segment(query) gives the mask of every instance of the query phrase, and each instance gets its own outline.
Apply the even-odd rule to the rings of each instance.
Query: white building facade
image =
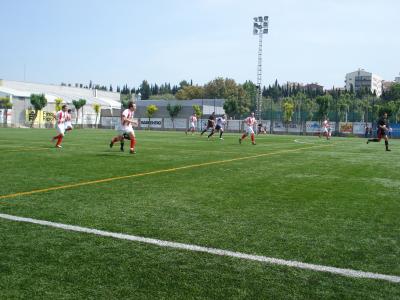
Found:
[[[37,126],[42,127],[50,127],[54,125],[54,120],[53,115],[56,109],[55,100],[62,99],[62,103],[68,105],[73,111],[73,122],[78,124],[91,125],[95,125],[99,123],[99,116],[94,109],[95,104],[100,105],[100,109],[119,109],[121,106],[120,97],[120,93],[109,92],[93,89],[88,89],[56,85],[33,83],[4,80],[0,79],[0,97],[10,97],[12,105],[10,120],[11,120],[9,125],[17,127],[29,126],[30,121],[29,116],[32,112],[32,106],[30,102],[30,98],[31,94],[44,94],[47,100],[47,105],[40,113],[40,118],[37,118]],[[79,114],[76,112],[72,100],[86,99],[86,105],[80,109]]]
[[[368,88],[371,92],[376,94],[379,97],[382,93],[382,81],[383,81],[381,77],[375,74],[368,72],[363,69],[359,69],[359,70],[346,74],[345,85],[346,83],[346,90],[349,91],[353,89],[356,92],[361,90],[364,88]]]

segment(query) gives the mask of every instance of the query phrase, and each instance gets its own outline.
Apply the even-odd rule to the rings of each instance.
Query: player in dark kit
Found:
[[[224,126],[226,123],[226,115],[224,115],[222,116],[217,118],[216,120],[216,124],[215,128],[213,128],[211,132],[208,136],[208,138],[209,138],[214,135],[215,132],[219,132],[220,134],[220,139],[223,140],[222,136],[224,131]]]
[[[208,119],[206,128],[201,132],[201,135],[203,135],[207,130],[211,128],[212,129],[214,129],[215,121],[215,112],[213,112]]]
[[[383,136],[385,142],[386,151],[391,151],[389,148],[388,138],[387,134],[389,129],[389,125],[387,117],[387,113],[385,112],[381,118],[379,120],[377,124],[378,126],[377,134],[377,138],[368,139],[367,144],[370,142],[380,142]]]

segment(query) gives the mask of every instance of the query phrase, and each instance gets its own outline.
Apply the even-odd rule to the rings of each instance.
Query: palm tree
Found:
[[[44,95],[45,94],[31,94],[30,99],[30,101],[32,105],[34,108],[35,112],[32,120],[31,127],[32,128],[37,117],[39,111],[43,109],[47,104],[47,100]],[[39,128],[40,126],[40,119],[39,121]]]
[[[175,128],[174,125],[174,120],[177,115],[178,115],[182,108],[182,106],[181,105],[177,105],[171,106],[168,102],[167,109],[171,118],[172,124],[173,122],[173,128]]]
[[[151,118],[158,109],[156,105],[151,105],[147,106],[146,112],[148,119],[149,123],[148,121],[148,129],[150,129],[150,120]]]
[[[283,119],[285,124],[286,130],[287,134],[288,132],[288,128],[289,124],[292,120],[292,117],[294,113],[294,106],[295,108],[292,97],[286,97],[282,106],[283,108]]]
[[[101,106],[99,104],[95,104],[94,103],[93,108],[96,114],[96,118],[95,125],[97,129],[98,127],[98,116],[100,112]]]

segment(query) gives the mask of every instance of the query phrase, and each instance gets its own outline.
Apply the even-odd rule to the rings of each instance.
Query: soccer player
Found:
[[[211,128],[214,129],[215,123],[215,112],[213,112],[209,117],[208,119],[206,128],[201,132],[201,135],[203,135],[207,130]]]
[[[67,131],[71,131],[73,129],[72,122],[72,113],[71,115],[72,110],[70,109],[68,109],[65,117],[65,134]]]
[[[56,128],[58,135],[53,137],[52,140],[53,143],[56,139],[57,141],[55,148],[62,148],[61,143],[65,133],[65,123],[67,111],[67,105],[63,105],[61,110],[57,112],[55,117],[56,119]]]
[[[188,132],[189,131],[190,131],[192,135],[193,135],[196,129],[197,119],[197,117],[195,113],[193,113],[189,118],[189,129],[185,132],[187,136]]]
[[[325,136],[327,140],[329,140],[331,136],[331,127],[329,121],[328,117],[327,119],[326,117],[322,124],[322,129],[323,127],[322,134]],[[318,137],[321,137],[321,133],[320,136]]]
[[[256,122],[256,120],[254,116],[254,112],[252,112],[250,116],[246,118],[243,122],[245,123],[245,132],[239,140],[239,144],[241,144],[243,139],[244,139],[249,135],[251,136],[251,140],[253,145],[256,145],[255,140],[254,130],[253,127]]]
[[[130,153],[132,154],[136,154],[135,148],[136,140],[134,131],[132,125],[137,125],[136,121],[133,120],[135,109],[136,111],[136,106],[131,100],[128,104],[128,108],[123,111],[121,115],[121,124],[119,130],[119,135],[113,138],[110,143],[110,148],[112,148],[115,142],[120,141],[121,143],[121,151],[124,151],[124,136],[128,136],[127,137],[130,141]]]
[[[377,138],[372,138],[367,140],[367,144],[370,142],[380,142],[382,138],[383,137],[385,141],[385,145],[386,151],[391,151],[389,148],[388,136],[389,122],[388,124],[387,114],[388,113],[384,112],[383,116],[379,119],[377,124],[378,126],[377,134]]]
[[[215,132],[219,132],[220,134],[220,139],[223,140],[222,136],[224,131],[224,126],[226,123],[226,115],[221,116],[216,119],[216,124],[215,128],[213,128],[211,132],[208,136],[209,139]]]

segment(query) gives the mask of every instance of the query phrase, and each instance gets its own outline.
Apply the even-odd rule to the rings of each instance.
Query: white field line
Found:
[[[306,141],[301,141],[297,139],[294,140],[295,143],[304,144],[314,144],[312,145],[317,144],[312,142]]]
[[[132,241],[164,247],[211,254],[215,255],[231,257],[277,265],[292,267],[320,272],[324,272],[349,277],[355,278],[378,279],[396,283],[400,283],[400,276],[380,274],[349,269],[338,268],[334,267],[305,263],[262,256],[230,251],[221,249],[211,248],[195,245],[161,240],[137,236],[120,233],[109,232],[101,230],[94,229],[71,225],[21,217],[0,213],[0,218],[15,221],[35,224],[71,231],[91,234],[119,239]]]

